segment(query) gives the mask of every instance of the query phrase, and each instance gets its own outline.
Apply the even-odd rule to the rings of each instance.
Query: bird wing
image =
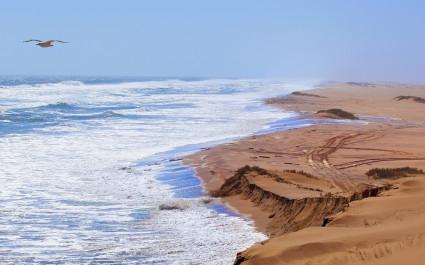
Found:
[[[35,39],[29,39],[31,40],[22,41],[25,42],[43,42],[43,41]]]
[[[68,42],[62,41],[60,40],[53,40],[53,41],[61,43],[70,43]]]

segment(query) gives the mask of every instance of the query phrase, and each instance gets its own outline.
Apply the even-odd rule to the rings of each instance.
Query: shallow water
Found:
[[[269,122],[292,117],[294,113],[285,113],[262,104],[261,99],[302,89],[307,86],[267,80],[170,80],[76,79],[66,82],[59,78],[28,78],[24,79],[5,79],[0,81],[0,202],[0,264],[7,264],[187,264],[230,264],[236,252],[266,237],[254,230],[253,223],[238,216],[221,205],[205,205],[202,201],[203,192],[193,170],[181,164],[180,156],[218,143],[256,132],[280,129]],[[161,203],[181,202],[189,208],[184,210],[164,211],[157,210]]]

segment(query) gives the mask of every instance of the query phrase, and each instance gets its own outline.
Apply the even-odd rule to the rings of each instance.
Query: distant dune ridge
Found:
[[[394,98],[394,99],[398,101],[405,100],[413,100],[415,102],[421,103],[425,103],[425,99],[421,97],[413,96],[398,96]]]
[[[318,110],[315,114],[319,117],[331,118],[336,119],[347,119],[356,120],[359,118],[354,115],[354,114],[347,111],[337,108],[331,108],[333,109],[322,110]]]
[[[198,174],[202,178],[205,189],[255,221],[257,228],[272,238],[237,254],[234,264],[382,264],[420,264],[425,258],[425,133],[425,115],[420,104],[394,105],[394,100],[414,100],[425,96],[425,88],[421,86],[390,84],[346,82],[324,84],[311,91],[306,91],[266,100],[266,102],[286,110],[297,111],[308,117],[347,119],[366,119],[367,124],[320,124],[304,128],[245,138],[235,143],[221,145],[184,158],[185,163],[194,165]],[[403,93],[414,95],[407,98],[396,98]]]
[[[326,98],[326,97],[310,93],[306,93],[298,91],[295,91],[291,93],[291,95],[302,96],[315,97],[322,98]]]

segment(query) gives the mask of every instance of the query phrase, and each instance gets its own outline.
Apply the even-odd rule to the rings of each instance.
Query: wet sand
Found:
[[[381,178],[367,176],[366,171],[375,168],[394,168],[407,167],[425,169],[425,104],[413,98],[396,98],[400,96],[413,96],[425,98],[425,87],[413,85],[357,83],[326,83],[313,90],[268,100],[267,103],[286,110],[302,113],[304,117],[323,119],[338,118],[331,115],[315,114],[319,110],[338,108],[352,113],[369,124],[323,124],[264,135],[248,137],[236,142],[222,145],[197,153],[186,158],[185,163],[193,165],[203,181],[204,188],[213,195],[221,197],[224,202],[254,220],[259,230],[270,236],[270,240],[254,246],[239,254],[234,264],[328,264],[355,264],[361,261],[367,264],[397,264],[397,260],[407,260],[413,256],[417,262],[425,258],[425,229],[425,207],[422,196],[425,192],[425,183],[423,174],[405,174],[401,177]]]

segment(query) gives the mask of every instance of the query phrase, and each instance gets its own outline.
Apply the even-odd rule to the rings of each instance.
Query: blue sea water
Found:
[[[294,113],[284,112],[263,104],[262,99],[308,88],[305,84],[295,84],[277,80],[217,79],[175,79],[84,77],[2,77],[0,81],[0,191],[0,264],[230,264],[237,252],[266,237],[255,230],[251,221],[239,216],[220,204],[205,205],[201,184],[193,169],[180,162],[182,156],[217,144],[255,133],[263,133],[308,125],[311,121],[299,121]],[[183,205],[184,210],[162,211],[157,208],[164,203],[177,203]]]

